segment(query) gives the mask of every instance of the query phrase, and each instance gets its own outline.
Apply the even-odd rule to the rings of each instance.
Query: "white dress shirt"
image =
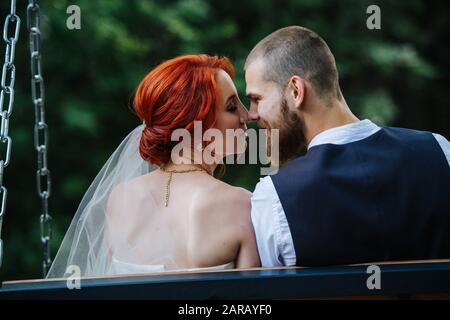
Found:
[[[296,255],[292,237],[284,210],[270,176],[266,176],[259,181],[256,186],[251,199],[252,208],[251,211],[251,218],[255,230],[258,249],[261,261],[262,267],[285,266],[296,265]],[[322,132],[314,137],[308,146],[308,149],[314,146],[324,144],[334,144],[341,145],[364,139],[377,132],[381,128],[366,118],[365,120],[329,129]],[[450,143],[446,138],[441,135],[432,133],[439,144],[450,166]]]

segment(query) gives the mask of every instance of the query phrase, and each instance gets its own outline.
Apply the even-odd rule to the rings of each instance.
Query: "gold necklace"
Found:
[[[170,184],[172,180],[172,174],[175,173],[186,173],[200,171],[198,172],[203,171],[209,174],[210,174],[205,168],[201,167],[195,169],[177,170],[168,170],[163,167],[160,167],[160,169],[164,172],[168,173],[168,179],[167,179],[165,191],[166,191],[165,196],[165,207],[169,207],[168,206],[170,191]]]

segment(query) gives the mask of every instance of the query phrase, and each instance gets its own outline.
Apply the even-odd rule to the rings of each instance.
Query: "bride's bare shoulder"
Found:
[[[217,180],[216,181],[199,189],[193,195],[193,199],[190,211],[192,212],[208,214],[212,212],[217,213],[225,212],[238,215],[248,213],[250,212],[251,204],[250,200],[251,196],[251,192],[243,188],[232,186],[221,181]]]
[[[127,181],[119,183],[119,184],[113,187],[108,197],[108,202],[107,207],[111,209],[118,207],[119,203],[125,202],[129,205],[130,203],[137,202],[141,201],[145,199],[150,195],[152,190],[155,186],[159,186],[163,181],[161,174],[153,172],[147,174],[133,178]]]

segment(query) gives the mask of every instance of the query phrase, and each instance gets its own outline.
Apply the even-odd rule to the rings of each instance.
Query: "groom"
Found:
[[[259,42],[248,55],[245,66],[246,89],[250,102],[249,119],[256,121],[261,128],[279,129],[279,148],[280,164],[292,160],[280,169],[277,174],[261,178],[252,196],[252,220],[255,230],[262,266],[304,265],[311,266],[402,260],[450,258],[450,143],[443,136],[422,131],[389,127],[381,127],[366,119],[361,121],[349,109],[340,89],[335,60],[326,43],[313,31],[297,26],[292,26],[275,31]],[[303,144],[307,146],[307,155],[295,158]]]

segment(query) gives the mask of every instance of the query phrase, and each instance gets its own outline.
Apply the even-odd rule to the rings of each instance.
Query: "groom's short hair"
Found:
[[[297,75],[310,82],[318,94],[323,97],[335,97],[339,99],[342,97],[341,91],[339,86],[338,73],[334,57],[325,41],[318,35],[314,32],[306,28],[298,26],[290,26],[278,30],[265,37],[254,47],[248,56],[245,63],[245,69],[252,62],[260,58],[264,60],[266,68],[264,72],[266,81],[272,81],[278,84],[284,88],[292,76]]]

